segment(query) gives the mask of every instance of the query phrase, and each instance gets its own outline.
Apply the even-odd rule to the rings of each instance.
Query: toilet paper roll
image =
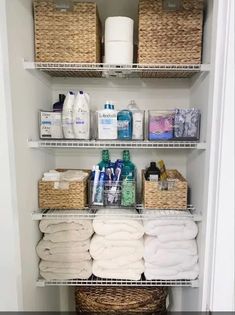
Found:
[[[116,17],[108,17],[105,22],[105,42],[110,41],[124,41],[129,42],[133,44],[133,38],[134,22],[131,18],[127,17],[124,17],[118,16]]]
[[[126,42],[106,42],[105,45],[105,62],[111,64],[126,64],[133,63],[133,44]]]

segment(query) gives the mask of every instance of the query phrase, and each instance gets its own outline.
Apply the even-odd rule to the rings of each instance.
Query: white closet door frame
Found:
[[[212,71],[213,79],[212,106],[214,107],[212,121],[211,157],[209,166],[210,170],[209,180],[207,228],[205,239],[206,245],[206,253],[203,292],[202,308],[211,311],[234,311],[234,300],[235,296],[234,281],[234,0],[214,0],[214,6],[216,17],[216,31],[213,35],[214,39],[213,67]]]
[[[9,73],[7,35],[6,12],[6,0],[0,0],[0,146],[0,172],[1,176],[0,185],[0,211],[1,215],[0,234],[0,246],[1,250],[0,267],[0,311],[20,311],[23,307],[21,267],[19,237],[19,228],[17,211],[15,170],[14,151],[13,130],[12,122],[10,82]]]

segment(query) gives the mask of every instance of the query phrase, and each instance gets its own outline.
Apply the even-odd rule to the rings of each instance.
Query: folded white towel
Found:
[[[153,279],[160,280],[183,280],[181,279],[189,280],[193,280],[197,278],[199,274],[199,268],[198,264],[194,264],[191,268],[187,270],[181,271],[177,268],[171,267],[173,268],[163,268],[165,267],[160,268],[156,268],[155,265],[152,269],[149,265],[145,267],[145,271],[144,273],[147,280],[155,280]]]
[[[73,230],[63,231],[52,233],[45,233],[43,239],[48,241],[55,242],[59,242],[64,243],[62,242],[83,241],[89,239],[93,233],[92,230],[87,230],[83,229],[85,230]]]
[[[81,181],[86,177],[88,176],[88,173],[83,171],[77,170],[68,170],[64,172],[61,172],[61,175],[60,180],[63,181]]]
[[[58,220],[51,219],[47,220],[41,220],[39,226],[40,229],[42,233],[52,233],[64,231],[68,231],[75,230],[79,232],[81,236],[81,239],[88,239],[92,235],[94,231],[93,229],[92,220]]]
[[[40,258],[44,260],[58,262],[78,262],[91,259],[90,255],[87,249],[88,247],[89,249],[89,241],[81,242],[81,244],[78,242],[59,243],[55,243],[42,239],[38,244],[36,248],[37,253]]]
[[[91,276],[92,272],[92,262],[87,260],[88,261],[82,261],[74,263],[58,262],[50,262],[42,260],[39,265],[40,272],[41,276],[47,280],[51,280],[56,279],[60,280],[61,279],[65,280],[66,279],[87,279]]]
[[[159,240],[163,242],[181,240],[187,240],[194,239],[196,236],[198,232],[198,228],[195,222],[191,220],[144,220],[144,229],[146,234],[154,236],[158,236]]]
[[[95,259],[103,259],[105,260],[110,259],[119,260],[120,262],[129,263],[136,261],[142,258],[144,253],[144,249],[143,238],[136,240],[114,240],[106,239],[106,237],[95,234],[91,241],[90,248],[90,252],[91,256]]]
[[[121,267],[117,264],[113,264],[109,263],[109,261],[98,260],[94,260],[93,263],[92,271],[95,276],[102,278],[118,279],[135,280],[139,280],[141,277],[141,275],[144,271],[144,264],[143,260],[141,260],[134,262],[130,264],[124,265]]]
[[[197,245],[195,240],[180,241],[162,242],[156,237],[145,236],[144,241],[144,257],[146,261],[154,263],[157,265],[167,266],[171,266],[179,264],[186,261],[189,262],[193,261],[193,264],[195,264],[195,260],[197,261],[198,258],[197,253]]]
[[[130,215],[137,214],[136,210],[124,209],[102,209],[97,212],[97,215],[93,221],[93,225],[94,229],[97,234],[105,236],[110,239],[116,240],[137,239],[141,238],[144,234],[144,230],[142,221],[134,218]],[[110,219],[110,215],[112,216]]]

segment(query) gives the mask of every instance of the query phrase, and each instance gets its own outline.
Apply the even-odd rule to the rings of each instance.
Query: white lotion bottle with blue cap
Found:
[[[86,140],[90,139],[90,116],[89,103],[90,99],[88,94],[83,92],[84,91],[79,91],[75,100],[74,106],[73,109],[73,128],[75,139]]]
[[[73,109],[75,98],[74,93],[72,92],[68,92],[65,99],[63,106],[62,117],[62,123],[64,138],[69,139],[74,139],[73,124]]]

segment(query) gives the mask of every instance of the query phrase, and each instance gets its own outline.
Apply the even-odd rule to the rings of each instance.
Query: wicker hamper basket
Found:
[[[169,10],[165,9],[164,4],[168,0],[140,0],[139,5],[139,39],[138,62],[144,64],[154,63],[159,64],[200,64],[201,62],[202,39],[203,17],[203,0],[179,0],[180,6],[177,10]]]
[[[89,171],[85,170],[88,174],[88,176],[82,181],[64,182],[44,181],[40,180],[38,188],[39,198],[39,208],[42,209],[84,209],[87,205],[87,184],[89,176]],[[65,171],[65,169],[60,169],[56,171]]]
[[[165,182],[159,182],[147,181],[144,175],[144,171],[142,172],[143,188],[143,200],[144,208],[149,209],[174,209],[183,210],[187,208],[187,199],[188,187],[187,182],[180,173],[176,170],[167,170],[168,180]]]
[[[100,62],[101,56],[101,27],[97,7],[95,3],[83,3],[73,2],[73,7],[69,10],[62,10],[57,8],[55,0],[34,0],[34,7],[35,39],[35,53],[37,62],[59,62],[82,63],[93,63]]]
[[[133,287],[80,287],[75,290],[76,312],[82,314],[130,314],[154,314],[158,312],[166,312],[166,305],[167,289],[163,287],[150,288],[141,287],[143,288]]]

